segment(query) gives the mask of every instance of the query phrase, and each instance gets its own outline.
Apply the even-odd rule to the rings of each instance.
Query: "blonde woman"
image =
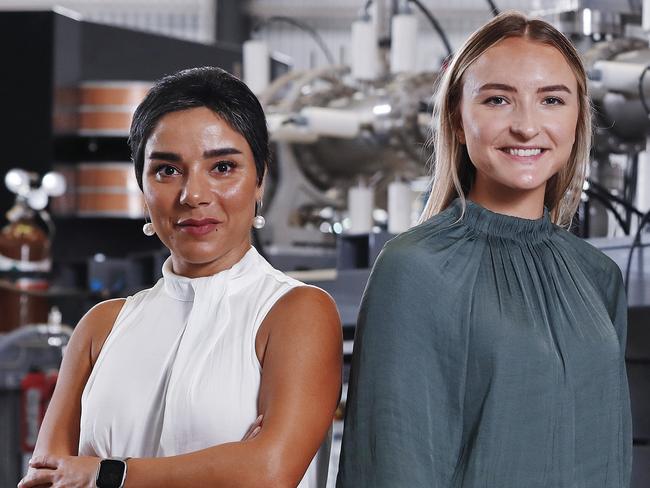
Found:
[[[588,159],[591,134],[590,109],[583,66],[572,44],[550,24],[512,12],[500,15],[474,33],[458,51],[439,84],[435,115],[435,162],[431,193],[420,225],[391,241],[378,258],[363,299],[356,336],[338,487],[622,488],[629,485],[631,462],[631,421],[624,357],[627,309],[619,268],[604,255],[566,230],[577,208]]]

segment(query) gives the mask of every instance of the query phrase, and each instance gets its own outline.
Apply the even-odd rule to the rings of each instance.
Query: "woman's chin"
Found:
[[[206,249],[202,246],[188,246],[181,249],[174,249],[172,252],[176,259],[191,265],[199,265],[211,263],[223,256],[224,252],[222,249],[216,249],[213,247]]]
[[[514,191],[528,192],[537,190],[546,184],[547,179],[539,175],[535,175],[529,173],[525,174],[517,175],[514,177],[508,178],[508,180],[503,182],[505,186]]]

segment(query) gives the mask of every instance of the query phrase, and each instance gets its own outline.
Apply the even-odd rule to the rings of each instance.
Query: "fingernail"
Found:
[[[259,422],[261,419],[262,421],[263,415],[264,414],[261,414],[257,417],[256,422]]]
[[[253,430],[253,431],[251,435],[253,436],[257,434],[261,429],[261,427],[259,426],[257,427]]]

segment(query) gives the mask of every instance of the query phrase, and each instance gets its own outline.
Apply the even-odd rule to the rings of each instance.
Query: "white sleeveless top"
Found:
[[[292,289],[304,284],[274,269],[253,247],[231,268],[211,276],[191,279],[172,273],[171,257],[163,264],[163,276],[154,287],[127,298],[101,351],[82,394],[79,454],[101,457],[157,457],[178,455],[229,442],[240,441],[258,415],[257,404],[262,370],[255,349],[256,333],[266,315],[279,298]],[[314,459],[300,484],[299,488],[316,488],[323,481]]]

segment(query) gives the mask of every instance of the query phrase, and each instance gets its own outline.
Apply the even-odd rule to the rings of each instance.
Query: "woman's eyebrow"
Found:
[[[226,155],[243,154],[240,150],[233,147],[225,147],[223,148],[212,149],[204,151],[203,156],[206,159],[217,157],[226,156]],[[178,162],[182,159],[180,155],[176,153],[163,151],[154,151],[149,155],[149,159],[155,159],[168,161],[173,162]]]
[[[571,91],[566,85],[562,84],[558,84],[554,85],[550,85],[538,88],[537,93],[549,92],[562,91],[566,92],[570,94],[572,93]]]
[[[181,156],[177,154],[172,152],[157,151],[153,151],[153,152],[149,154],[149,159],[155,159],[168,161],[173,162],[177,162],[181,160]]]
[[[498,90],[510,92],[517,92],[517,89],[513,86],[502,83],[486,83],[479,88],[476,92],[480,92],[490,90]]]
[[[228,155],[243,154],[240,150],[233,147],[225,147],[223,148],[213,149],[204,151],[203,155],[204,159],[224,156]]]
[[[501,83],[486,83],[479,88],[476,92],[480,92],[490,90],[498,90],[517,93],[517,89],[513,86]],[[537,93],[553,92],[558,91],[563,91],[572,94],[571,90],[564,84],[555,84],[541,87],[537,89]]]

